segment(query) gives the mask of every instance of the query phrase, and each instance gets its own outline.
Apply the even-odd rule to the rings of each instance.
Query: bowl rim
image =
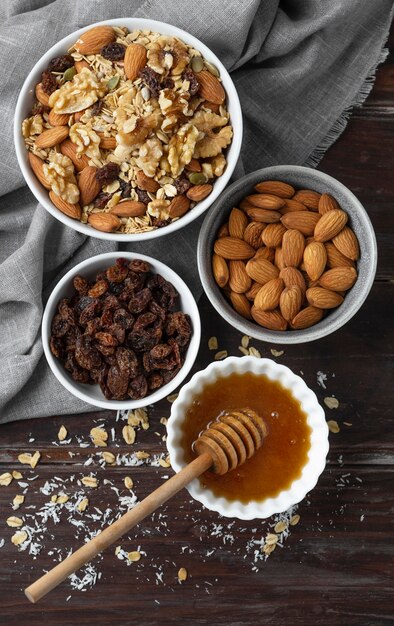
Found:
[[[183,386],[177,398],[172,405],[170,418],[167,427],[167,445],[173,469],[178,473],[186,464],[181,443],[180,425],[185,418],[185,412],[194,396],[199,393],[205,384],[234,372],[251,372],[265,375],[272,380],[277,380],[299,400],[307,416],[307,422],[311,429],[311,446],[308,452],[308,459],[302,470],[301,476],[291,483],[289,488],[280,492],[277,496],[261,501],[254,501],[244,504],[239,501],[230,501],[223,497],[215,496],[210,489],[202,487],[198,478],[189,483],[186,487],[192,497],[210,510],[215,511],[226,517],[234,517],[245,520],[268,517],[285,511],[302,500],[311,489],[313,489],[325,467],[329,446],[328,437],[329,433],[324,411],[319,403],[315,393],[306,385],[305,381],[286,366],[275,362],[271,359],[248,356],[238,357],[231,356],[221,361],[212,362],[203,370],[196,372],[187,384]]]
[[[376,272],[378,255],[376,238],[372,223],[364,207],[355,195],[342,183],[325,172],[304,166],[290,165],[278,165],[259,169],[250,173],[230,184],[213,204],[205,218],[201,227],[197,247],[197,262],[200,279],[204,290],[211,303],[218,313],[239,331],[261,341],[279,344],[299,344],[317,340],[326,336],[345,325],[358,311],[367,297],[372,287]],[[357,297],[341,311],[341,317],[336,319],[328,317],[308,329],[287,331],[282,332],[269,330],[259,326],[254,322],[245,319],[234,310],[221,293],[212,276],[210,261],[206,257],[206,241],[208,234],[212,231],[217,213],[226,205],[231,206],[231,195],[262,177],[266,179],[271,175],[274,179],[292,174],[305,174],[313,177],[348,196],[357,212],[365,233],[370,251],[370,262],[367,273],[367,278],[362,284],[362,288]]]
[[[40,57],[28,74],[20,90],[15,109],[14,120],[14,144],[18,163],[26,183],[40,204],[52,215],[61,222],[79,232],[102,240],[124,242],[135,242],[154,239],[165,235],[169,235],[186,226],[201,215],[210,207],[226,186],[232,175],[238,161],[241,149],[243,132],[243,122],[240,102],[234,83],[225,67],[215,53],[196,37],[184,30],[165,22],[143,18],[129,18],[125,17],[104,20],[90,24],[67,35],[57,42]],[[34,87],[40,74],[53,56],[66,49],[83,33],[90,29],[100,25],[124,25],[131,29],[148,29],[165,34],[172,34],[182,39],[188,44],[200,51],[207,60],[217,66],[227,97],[231,123],[233,130],[233,138],[226,155],[227,163],[224,173],[214,181],[212,193],[181,218],[162,228],[139,234],[105,233],[94,229],[89,225],[73,219],[67,216],[57,209],[49,200],[48,193],[37,180],[28,164],[27,153],[21,131],[21,124],[26,115],[26,101],[33,93]]]
[[[41,326],[41,334],[44,353],[51,370],[61,384],[76,397],[90,405],[105,409],[120,410],[127,409],[131,410],[153,404],[167,396],[181,383],[191,370],[197,356],[200,344],[201,334],[201,322],[197,304],[189,288],[180,276],[168,266],[152,257],[132,252],[121,251],[99,254],[81,262],[72,268],[61,278],[52,291],[45,306]],[[59,293],[63,287],[70,283],[74,276],[87,270],[97,262],[109,265],[111,261],[118,258],[137,259],[149,262],[152,266],[152,270],[156,273],[165,275],[166,279],[173,283],[182,298],[186,298],[188,302],[188,312],[192,321],[193,331],[190,343],[187,350],[184,363],[177,375],[168,383],[152,393],[139,400],[127,400],[121,401],[102,399],[93,399],[85,392],[83,384],[74,382],[75,386],[70,382],[64,371],[63,364],[55,358],[49,347],[50,328],[59,297]],[[85,385],[86,388],[97,387],[97,385]]]

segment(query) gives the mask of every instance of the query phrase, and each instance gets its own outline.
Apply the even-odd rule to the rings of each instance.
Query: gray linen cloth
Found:
[[[244,143],[236,176],[260,167],[283,163],[316,165],[319,159],[345,126],[350,107],[361,103],[368,93],[377,64],[384,58],[383,48],[391,21],[392,5],[391,0],[333,0],[326,2],[319,0],[243,0],[210,1],[182,0],[79,0],[2,0],[0,4],[0,283],[0,422],[57,414],[85,412],[92,408],[75,398],[59,384],[45,362],[40,335],[40,324],[45,300],[60,277],[77,263],[93,255],[116,249],[116,244],[86,237],[62,225],[44,210],[26,187],[17,163],[12,136],[13,113],[19,90],[28,72],[46,50],[64,36],[79,28],[103,19],[135,16],[158,19],[178,26],[197,36],[218,55],[232,75],[240,97],[245,123]],[[202,219],[184,229],[151,244],[125,245],[119,247],[151,254],[167,263],[185,279],[197,297],[201,292],[195,257],[196,242]]]

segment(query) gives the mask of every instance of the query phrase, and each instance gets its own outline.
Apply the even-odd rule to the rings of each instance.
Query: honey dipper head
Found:
[[[227,473],[243,463],[261,446],[267,433],[267,428],[263,418],[251,409],[245,408],[240,410],[234,410],[221,415],[208,425],[207,429],[202,432],[194,443],[194,449],[198,456],[209,451],[212,457],[212,464],[211,471],[221,475]]]

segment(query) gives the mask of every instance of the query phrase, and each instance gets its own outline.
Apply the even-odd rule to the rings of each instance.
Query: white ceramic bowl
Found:
[[[204,370],[196,373],[187,384],[183,386],[176,401],[172,405],[171,414],[168,424],[167,444],[172,466],[177,473],[186,463],[184,450],[181,445],[181,426],[186,416],[186,412],[196,395],[200,394],[204,386],[233,373],[243,373],[250,372],[257,375],[265,374],[269,379],[277,381],[290,391],[294,397],[300,401],[302,409],[307,414],[307,422],[311,429],[311,443],[306,463],[303,467],[301,477],[294,481],[288,489],[281,492],[274,498],[268,498],[262,501],[252,501],[246,504],[239,501],[230,501],[223,497],[218,497],[209,488],[203,488],[198,479],[193,480],[187,488],[192,496],[206,507],[227,517],[236,517],[242,519],[266,518],[274,514],[282,512],[301,501],[310,490],[316,485],[318,478],[324,469],[328,450],[328,430],[323,409],[319,404],[314,392],[310,390],[302,379],[286,367],[266,358],[244,357],[230,357],[222,361],[212,363]]]
[[[52,292],[48,300],[44,313],[42,323],[42,337],[44,352],[51,370],[62,385],[75,396],[92,405],[106,409],[134,409],[152,404],[167,396],[184,380],[193,365],[199,349],[201,332],[201,324],[198,308],[191,292],[182,279],[166,265],[150,257],[140,254],[125,252],[112,252],[95,256],[78,264],[73,268],[61,279]],[[80,274],[87,278],[93,279],[97,273],[104,270],[121,257],[129,260],[138,259],[151,263],[151,270],[171,282],[179,294],[179,309],[190,316],[193,330],[191,340],[186,353],[184,364],[174,379],[159,389],[139,400],[107,400],[102,393],[98,385],[83,384],[76,382],[58,359],[54,357],[49,346],[49,341],[51,330],[51,325],[59,300],[65,297],[70,297],[74,292],[72,281],[75,275]]]
[[[185,226],[194,220],[207,210],[225,188],[232,174],[238,159],[241,149],[243,126],[241,109],[238,95],[233,82],[224,66],[215,54],[198,39],[185,31],[169,24],[154,20],[138,18],[120,18],[94,23],[76,31],[61,40],[49,49],[34,66],[27,77],[21,89],[15,110],[14,125],[14,143],[19,164],[26,182],[37,199],[50,214],[68,226],[84,234],[102,239],[116,241],[139,241],[156,238],[169,234]],[[178,220],[165,227],[148,232],[139,234],[105,233],[92,228],[89,224],[83,224],[66,216],[55,207],[50,200],[48,193],[37,180],[30,167],[27,157],[27,153],[21,131],[22,122],[28,115],[34,100],[34,93],[35,85],[39,82],[41,74],[46,68],[52,58],[65,53],[85,31],[100,24],[119,26],[127,26],[129,30],[142,29],[147,29],[164,34],[177,36],[185,42],[200,51],[207,61],[215,65],[219,70],[222,83],[227,95],[227,105],[233,130],[233,137],[232,142],[226,153],[227,165],[225,172],[215,182],[211,194]]]

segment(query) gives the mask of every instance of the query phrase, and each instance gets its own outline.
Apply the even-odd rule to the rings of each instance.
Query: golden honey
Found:
[[[248,407],[259,413],[265,420],[268,432],[261,448],[242,465],[222,476],[207,472],[199,479],[204,486],[211,489],[217,496],[223,496],[232,501],[238,500],[245,504],[251,501],[261,501],[270,497],[274,497],[287,488],[300,476],[307,459],[307,454],[310,447],[310,436],[311,430],[307,423],[307,416],[302,410],[299,401],[278,382],[272,381],[264,375],[234,373],[205,386],[201,394],[195,396],[182,426],[182,446],[186,453],[186,461],[190,462],[194,457],[192,446],[201,431],[221,413]]]

